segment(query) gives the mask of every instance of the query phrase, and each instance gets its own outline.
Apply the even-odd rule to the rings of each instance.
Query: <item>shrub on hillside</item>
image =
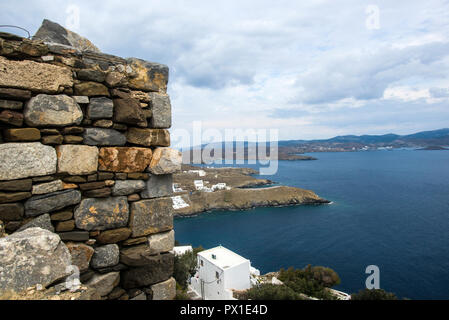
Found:
[[[297,293],[302,293],[312,297],[315,297],[321,299],[335,299],[326,288],[329,288],[340,283],[340,279],[337,273],[331,269],[319,266],[315,267],[309,265],[303,269],[298,269],[290,268],[286,270],[280,269],[279,278],[285,285],[293,290]]]
[[[393,293],[387,292],[385,290],[381,289],[368,289],[364,288],[366,289],[361,290],[357,293],[355,293],[351,294],[351,300],[398,300],[397,296]]]
[[[253,287],[245,292],[239,295],[239,300],[300,300],[302,299],[300,295],[290,288],[284,285],[260,284],[260,285]]]
[[[197,266],[197,253],[204,250],[202,246],[193,249],[193,252],[188,252],[180,256],[175,256],[174,263],[174,269],[173,276],[178,284],[184,289],[187,288],[188,282],[191,276],[195,274]]]

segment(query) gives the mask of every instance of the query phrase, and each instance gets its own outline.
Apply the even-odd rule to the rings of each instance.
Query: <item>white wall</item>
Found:
[[[243,290],[251,288],[250,279],[250,261],[246,261],[241,264],[225,270],[225,285],[224,283],[225,288],[230,289]]]

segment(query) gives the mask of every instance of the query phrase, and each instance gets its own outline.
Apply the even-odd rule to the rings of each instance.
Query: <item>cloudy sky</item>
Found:
[[[14,24],[27,28],[33,35],[44,17],[68,27],[88,38],[104,52],[126,57],[132,56],[166,64],[170,67],[169,93],[172,100],[174,119],[173,129],[185,129],[191,131],[193,120],[201,120],[203,128],[228,129],[258,129],[279,128],[279,139],[302,139],[325,138],[345,134],[362,134],[407,133],[449,127],[449,1],[431,0],[362,1],[358,0],[258,1],[177,1],[173,0],[155,1],[55,1],[3,1],[0,5],[0,24]],[[79,25],[75,17],[79,11]]]

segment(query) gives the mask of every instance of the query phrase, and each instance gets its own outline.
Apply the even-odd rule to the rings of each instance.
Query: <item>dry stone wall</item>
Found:
[[[57,233],[69,250],[73,264],[79,268],[82,282],[94,288],[106,299],[173,299],[176,284],[172,277],[174,256],[171,252],[174,245],[172,187],[172,174],[181,168],[181,153],[170,148],[171,104],[167,94],[168,68],[164,65],[132,58],[126,59],[93,51],[82,51],[66,45],[26,39],[9,34],[0,33],[0,232],[10,234],[33,227],[38,227]]]

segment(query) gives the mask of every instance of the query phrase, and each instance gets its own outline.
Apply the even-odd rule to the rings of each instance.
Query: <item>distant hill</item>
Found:
[[[314,160],[315,158],[309,156],[299,155],[303,153],[320,152],[333,152],[360,151],[382,149],[411,148],[433,150],[443,150],[449,146],[449,127],[437,130],[420,132],[408,135],[399,135],[391,133],[382,135],[364,135],[358,136],[354,135],[338,136],[329,139],[311,140],[286,140],[278,142],[278,158],[281,160]],[[226,147],[233,147],[233,158],[239,157],[239,153],[244,155],[244,159],[248,159],[248,153],[250,156],[258,153],[257,152],[259,145],[253,142],[221,142],[194,147],[193,149],[203,149],[207,146],[211,149],[218,150],[221,145],[222,151],[222,157],[225,158],[224,151]],[[188,151],[184,153],[185,157],[192,159],[192,155]]]

